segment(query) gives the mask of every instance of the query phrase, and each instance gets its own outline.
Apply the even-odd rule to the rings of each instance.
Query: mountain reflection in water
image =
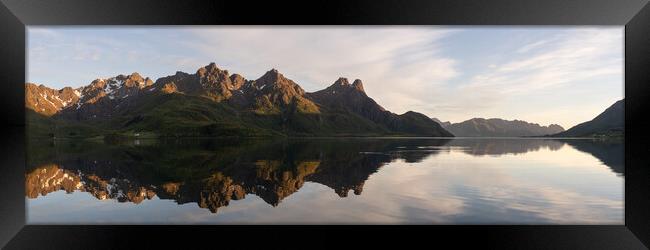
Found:
[[[38,199],[52,192],[63,190],[67,193],[86,192],[100,200],[112,199],[117,201],[138,204],[157,197],[163,200],[172,200],[178,204],[193,203],[214,213],[230,204],[232,200],[241,200],[252,194],[275,207],[288,197],[300,190],[306,182],[322,184],[342,198],[348,196],[351,190],[354,195],[362,195],[364,186],[370,177],[385,165],[395,161],[417,164],[440,153],[459,152],[477,157],[483,157],[524,154],[540,150],[557,151],[564,147],[570,147],[592,155],[618,175],[623,176],[623,150],[621,142],[607,142],[587,140],[517,139],[358,139],[342,138],[337,139],[236,140],[232,139],[215,140],[211,139],[143,140],[119,144],[111,144],[75,141],[57,141],[44,145],[32,141],[28,146],[28,168],[26,174],[26,195],[28,199]]]

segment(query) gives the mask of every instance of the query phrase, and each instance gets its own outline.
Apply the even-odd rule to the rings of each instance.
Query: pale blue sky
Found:
[[[339,77],[362,78],[367,93],[388,110],[398,113],[414,110],[445,121],[457,122],[476,117],[490,118],[519,119],[546,125],[556,123],[566,128],[591,119],[623,96],[623,26],[542,26],[410,26],[310,27],[257,26],[253,27],[231,26],[171,26],[167,27],[111,26],[29,26],[28,31],[28,81],[56,88],[84,86],[95,79],[136,72],[155,79],[181,71],[193,74],[200,67],[214,61],[219,67],[242,75],[248,79],[255,79],[271,68],[275,68],[310,92],[327,87]]]

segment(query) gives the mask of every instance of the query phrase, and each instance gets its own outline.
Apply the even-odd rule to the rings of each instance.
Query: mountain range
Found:
[[[463,137],[535,137],[539,136],[552,137],[624,137],[624,99],[616,102],[592,120],[576,125],[565,131],[560,125],[553,124],[546,126],[542,126],[538,124],[517,120],[510,121],[496,118],[489,119],[479,118],[470,119],[459,123],[443,122],[435,118],[430,118],[438,123],[444,128],[456,136]]]
[[[398,114],[388,111],[366,94],[362,81],[357,79],[350,83],[347,78],[340,77],[326,89],[309,93],[275,69],[270,70],[256,80],[249,80],[238,74],[231,74],[211,63],[190,74],[179,71],[172,75],[153,80],[135,73],[107,78],[96,79],[86,86],[77,88],[67,87],[58,90],[32,83],[25,83],[26,122],[29,137],[121,137],[138,136],[147,137],[170,136],[243,136],[247,137],[272,136],[374,136],[497,137],[545,136],[568,137],[619,136],[623,135],[624,119],[624,101],[619,101],[592,120],[575,126],[567,130],[556,124],[544,126],[519,120],[512,120],[475,118],[458,123],[444,122],[413,111]]]
[[[32,83],[25,84],[28,137],[90,137],[111,135],[118,136],[382,136],[387,135],[452,137],[453,135],[426,115],[412,111],[400,115],[386,110],[365,93],[363,83],[358,78],[351,85],[346,78],[339,78],[330,87],[309,94],[292,80],[287,78],[276,69],[270,70],[256,80],[248,80],[238,74],[231,74],[226,70],[219,69],[214,62],[191,74],[180,72],[154,80],[136,73],[95,80],[88,85],[78,88],[66,87],[58,90]]]
[[[555,134],[564,131],[564,128],[556,124],[552,124],[548,126],[542,126],[538,124],[517,120],[512,120],[512,121],[495,118],[489,119],[479,118],[475,118],[458,123],[444,122],[434,118],[439,124],[456,136],[465,137],[510,137],[533,136],[539,136]]]

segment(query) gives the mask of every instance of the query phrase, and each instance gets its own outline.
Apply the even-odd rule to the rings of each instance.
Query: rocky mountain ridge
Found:
[[[411,111],[401,115],[385,110],[364,92],[363,83],[358,78],[351,85],[346,78],[340,78],[324,90],[308,93],[295,82],[273,68],[255,80],[248,80],[242,76],[218,68],[215,63],[210,63],[191,74],[180,72],[153,81],[136,73],[91,81],[89,85],[75,89],[67,87],[60,90],[51,89],[42,85],[26,84],[26,108],[31,111],[29,120],[35,123],[42,122],[49,132],[44,134],[66,136],[66,127],[85,126],[90,130],[95,126],[98,130],[95,134],[117,133],[122,134],[133,134],[142,131],[165,136],[213,136],[217,135],[254,136],[275,134],[317,136],[358,135],[453,136],[435,122],[422,114]]]

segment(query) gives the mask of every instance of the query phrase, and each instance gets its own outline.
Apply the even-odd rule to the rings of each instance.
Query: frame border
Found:
[[[576,0],[572,1],[550,0],[543,1],[523,0],[473,1],[469,0],[443,1],[312,1],[308,2],[186,1],[167,2],[147,0],[129,1],[69,0],[65,1],[1,0],[0,9],[0,70],[0,104],[6,129],[0,145],[2,173],[0,177],[0,193],[3,201],[0,205],[0,245],[8,249],[39,248],[119,248],[152,247],[152,243],[140,239],[153,239],[164,247],[187,247],[189,238],[209,245],[229,243],[239,247],[268,246],[282,239],[312,239],[311,245],[340,247],[339,236],[352,236],[364,245],[370,242],[382,244],[400,240],[400,247],[412,243],[451,243],[457,246],[477,246],[494,248],[613,249],[647,249],[650,244],[650,170],[649,123],[645,112],[650,104],[650,71],[646,68],[650,63],[650,7],[647,0]],[[25,163],[24,132],[24,98],[26,25],[203,25],[208,24],[305,25],[625,25],[625,128],[627,136],[625,143],[625,226],[598,225],[588,226],[521,226],[338,226],[47,226],[25,225],[24,170]],[[394,238],[397,232],[410,238]],[[170,242],[164,239],[184,239]],[[473,240],[454,240],[461,237]]]

